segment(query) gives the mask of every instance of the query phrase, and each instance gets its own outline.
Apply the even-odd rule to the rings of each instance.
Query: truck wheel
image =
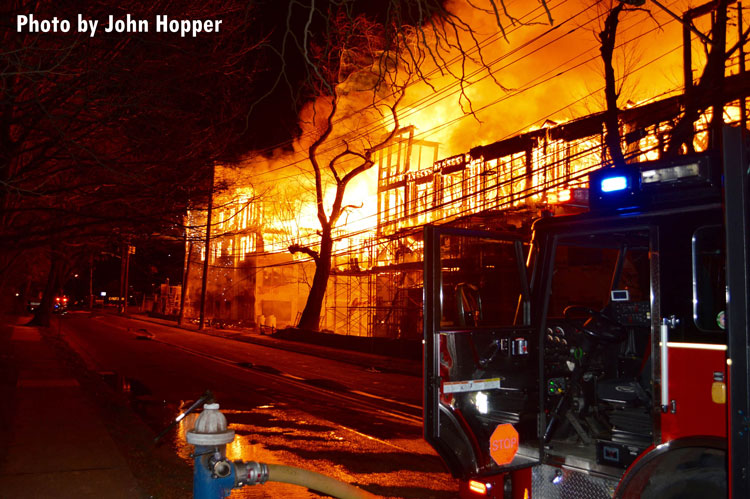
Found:
[[[668,444],[663,450],[656,449],[636,463],[623,480],[617,490],[614,497],[620,499],[694,499],[727,497],[727,462],[726,450],[709,447],[687,447],[669,448]]]

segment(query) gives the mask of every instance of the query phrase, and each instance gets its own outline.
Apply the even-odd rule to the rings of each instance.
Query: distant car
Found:
[[[32,313],[40,306],[41,302],[37,301],[28,301],[27,307],[28,313]]]

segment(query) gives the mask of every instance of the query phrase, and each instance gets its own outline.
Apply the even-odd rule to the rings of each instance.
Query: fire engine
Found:
[[[424,334],[424,434],[455,477],[461,479],[461,497],[530,498],[619,498],[750,497],[748,470],[748,319],[749,229],[748,165],[739,128],[725,129],[722,154],[711,153],[600,169],[589,175],[589,211],[563,216],[544,216],[535,221],[530,239],[519,234],[429,225],[425,227]]]

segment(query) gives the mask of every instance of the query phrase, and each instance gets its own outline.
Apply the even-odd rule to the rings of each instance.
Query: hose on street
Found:
[[[272,464],[268,464],[268,480],[271,481],[299,485],[340,499],[371,499],[379,497],[344,482],[335,479],[319,473],[295,467]]]

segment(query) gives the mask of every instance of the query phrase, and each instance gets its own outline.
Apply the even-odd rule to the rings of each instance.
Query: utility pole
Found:
[[[130,255],[135,253],[135,247],[128,244],[125,265],[125,272],[124,295],[125,299],[123,312],[126,313],[128,304],[129,292],[129,267]]]
[[[120,314],[124,313],[124,304],[123,299],[124,295],[125,271],[125,265],[128,245],[123,242],[121,248],[120,257],[121,263],[120,280],[118,302],[118,311]]]
[[[90,262],[89,289],[88,306],[89,310],[93,310],[94,306],[93,285],[94,260],[93,252],[90,256]]]
[[[201,305],[198,329],[200,330],[204,329],[206,305],[206,296],[208,276],[210,255],[211,225],[214,184],[215,166],[213,164],[211,172],[211,177],[209,189],[209,195],[207,211],[206,232],[204,250],[205,257],[203,264],[203,271],[201,293]]]
[[[121,270],[120,303],[120,314],[126,313],[129,290],[129,267],[130,255],[135,253],[135,246],[130,245],[129,242],[123,245],[123,252],[121,260]]]
[[[184,268],[180,301],[180,306],[177,324],[182,325],[184,318],[184,308],[188,285],[189,276],[193,245],[193,241],[187,242],[187,228],[185,238],[187,245],[187,249]]]

